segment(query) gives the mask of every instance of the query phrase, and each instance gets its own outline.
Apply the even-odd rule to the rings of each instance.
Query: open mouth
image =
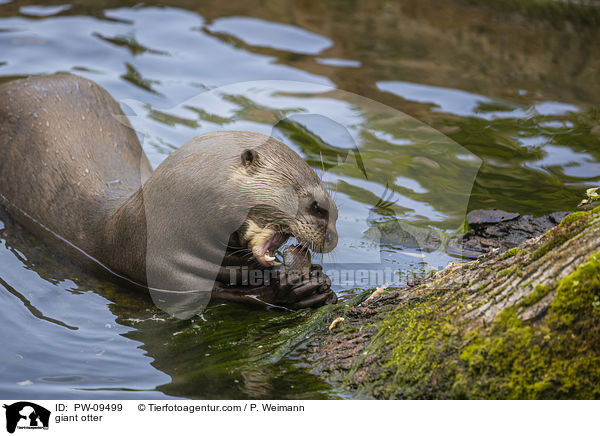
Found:
[[[267,267],[273,266],[277,264],[275,254],[278,249],[288,240],[291,235],[289,233],[279,232],[274,232],[266,241],[262,248],[258,253],[255,253],[255,256],[259,263],[264,266]]]

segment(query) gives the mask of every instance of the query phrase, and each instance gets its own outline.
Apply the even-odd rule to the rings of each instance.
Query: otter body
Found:
[[[116,120],[115,115],[122,113],[117,103],[100,86],[74,75],[61,74],[14,81],[0,86],[0,191],[9,210],[31,230],[39,233],[39,228],[32,221],[47,227],[92,256],[103,258],[110,256],[105,247],[105,223],[123,201],[142,186],[153,171],[132,128]]]
[[[18,80],[0,86],[0,202],[31,231],[72,247],[121,277],[161,293],[157,298],[169,312],[190,315],[213,297],[295,307],[315,306],[334,299],[327,277],[321,276],[302,283],[288,284],[275,273],[273,282],[246,285],[236,269],[241,267],[264,270],[273,269],[275,251],[291,235],[303,246],[319,252],[329,252],[337,243],[335,224],[337,209],[313,170],[288,147],[272,138],[252,132],[221,132],[202,135],[181,146],[153,172],[135,133],[118,105],[104,89],[88,80],[68,73]]]

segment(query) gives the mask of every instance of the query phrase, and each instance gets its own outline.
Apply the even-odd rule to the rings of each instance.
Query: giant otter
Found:
[[[135,133],[115,100],[103,88],[91,81],[72,74],[56,74],[12,81],[0,86],[0,201],[17,220],[34,233],[47,237],[133,285],[149,289],[156,305],[179,317],[188,317],[200,311],[210,298],[241,301],[292,308],[314,307],[337,300],[328,279],[314,264],[297,281],[286,280],[284,269],[276,270],[275,251],[292,235],[302,246],[317,252],[329,252],[337,245],[337,208],[314,171],[293,151],[277,140],[257,133],[228,131],[206,134],[192,139],[170,155],[153,171]]]

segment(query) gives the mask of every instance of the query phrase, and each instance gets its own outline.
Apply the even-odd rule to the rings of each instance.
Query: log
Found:
[[[315,371],[359,397],[430,399],[453,399],[600,398],[600,206],[593,210],[567,215],[559,224],[545,233],[503,253],[497,249],[470,262],[450,265],[423,278],[422,282],[407,288],[386,290],[367,300],[365,295],[358,302],[342,304],[324,317],[322,327],[313,337],[308,349]],[[328,329],[332,321],[340,318],[334,328]]]

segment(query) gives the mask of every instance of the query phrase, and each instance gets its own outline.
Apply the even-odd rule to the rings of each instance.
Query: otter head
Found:
[[[338,238],[336,227],[338,212],[337,207],[322,183],[311,167],[298,155],[282,143],[270,137],[263,137],[263,141],[257,144],[249,144],[241,151],[235,174],[235,181],[250,206],[248,216],[238,233],[239,240],[252,252],[254,257],[261,265],[268,267],[275,264],[275,253],[290,237],[294,237],[303,247],[316,252],[325,253],[332,251],[337,244]]]

